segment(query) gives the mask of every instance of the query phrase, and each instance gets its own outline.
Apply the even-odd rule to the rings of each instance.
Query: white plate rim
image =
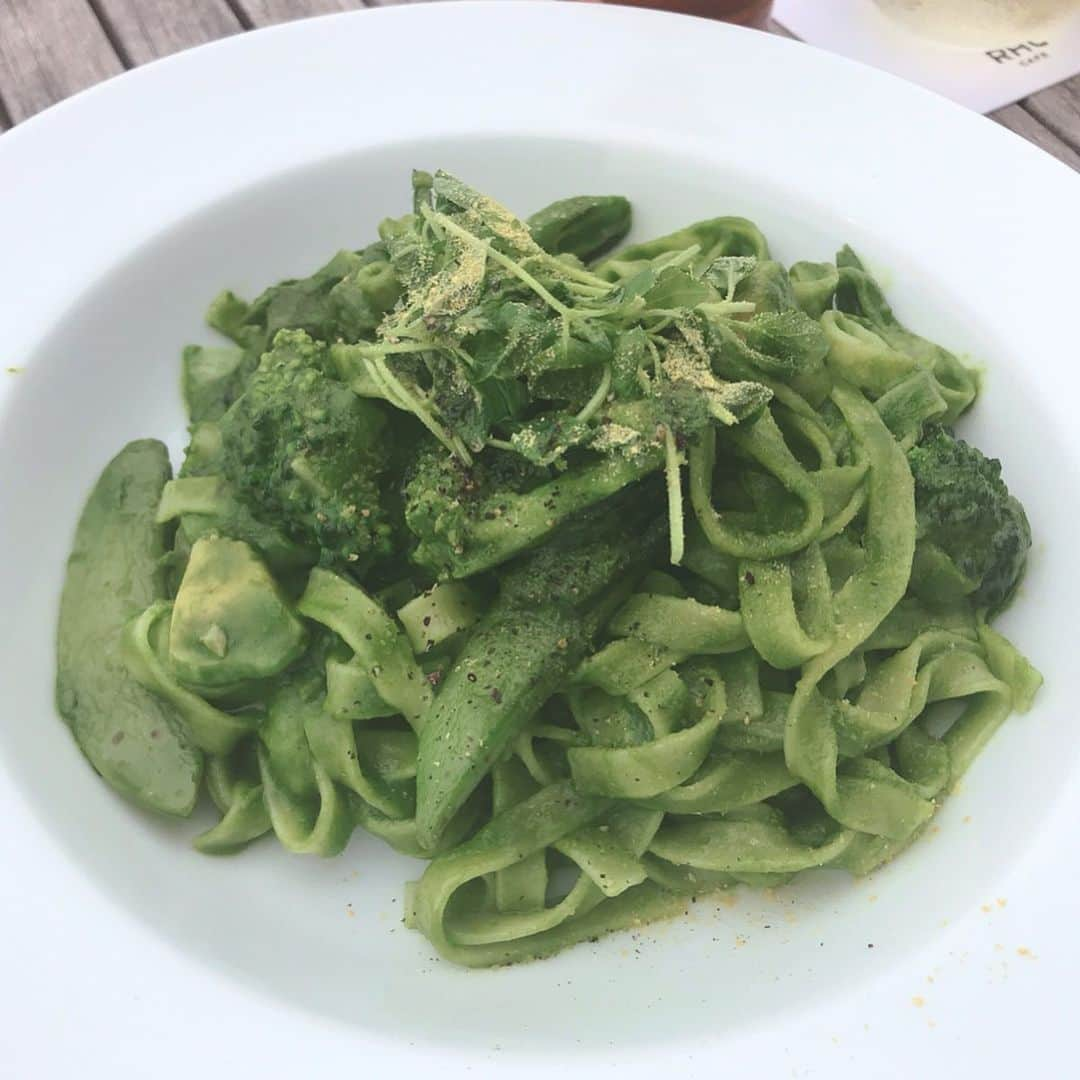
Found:
[[[0,260],[0,297],[19,300],[0,316],[5,365],[29,354],[65,307],[132,248],[202,204],[258,178],[333,151],[349,108],[363,101],[364,79],[389,71],[388,52],[406,37],[434,61],[415,78],[410,103],[438,89],[437,44],[448,34],[515,54],[491,60],[492,76],[526,68],[529,76],[491,96],[485,83],[457,90],[471,130],[590,135],[595,129],[582,100],[612,104],[596,84],[611,64],[589,55],[590,34],[655,49],[658,69],[676,71],[678,56],[701,60],[707,43],[736,42],[765,65],[777,64],[802,88],[800,106],[810,116],[827,107],[836,123],[866,130],[872,118],[911,122],[875,151],[848,193],[853,215],[872,211],[871,185],[926,180],[910,150],[951,165],[934,194],[947,207],[974,190],[970,217],[994,228],[998,250],[1025,253],[1040,267],[1068,269],[1062,252],[1080,250],[1076,205],[1080,179],[1036,148],[934,95],[869,68],[785,41],[643,11],[579,5],[514,2],[450,4],[330,16],[243,35],[149,65],[69,99],[0,138],[0,235],[19,258]],[[173,1077],[205,1066],[207,1049],[234,1048],[249,1069],[280,1076],[305,1063],[316,1045],[328,1070],[365,1062],[463,1075],[487,1067],[504,1075],[539,1075],[550,1063],[491,1052],[478,1056],[365,1038],[269,1002],[183,959],[125,916],[57,855],[19,792],[0,770],[0,863],[24,871],[35,886],[31,897],[8,872],[0,896],[5,949],[21,983],[3,992],[8,1030],[20,1033],[10,1058],[35,1065],[34,1075],[57,1075],[91,1055],[128,1073],[165,1038],[171,1041],[154,1074]],[[894,1061],[935,1076],[948,1065],[1032,1063],[1030,1039],[1049,1055],[1068,1046],[1064,977],[1080,958],[1080,937],[1068,921],[1068,886],[1080,879],[1080,853],[1067,828],[1080,802],[1076,791],[1064,797],[1009,883],[1009,908],[996,915],[995,935],[1021,934],[1038,961],[1017,964],[1017,975],[988,995],[970,971],[934,993],[955,997],[947,1034],[930,1027],[911,1003],[911,972],[891,971],[862,992],[880,1002],[882,1025],[875,1033],[850,1029],[842,999],[724,1043],[609,1054],[560,1063],[572,1076],[608,1064],[634,1076],[681,1064],[692,1072],[727,1063],[754,1063],[766,1076],[784,1067],[803,1075],[892,1075]],[[1007,333],[1037,300],[1067,306],[1069,293],[1061,281],[1036,286],[936,240],[929,244],[946,278],[976,273],[1002,296],[988,331]],[[629,121],[608,117],[607,134],[702,147],[717,136],[717,121],[689,106],[673,117],[641,91]],[[313,63],[362,53],[370,70],[326,112],[308,118],[281,87],[266,92],[273,73],[287,67],[310,85],[321,77]],[[841,151],[814,121],[801,144],[772,148],[734,113],[721,130],[747,151],[775,159],[778,170],[796,158],[811,184],[824,172],[816,157]],[[374,117],[352,146],[441,132],[439,116],[416,109],[406,117]],[[516,39],[560,44],[565,65],[592,63],[593,80],[580,86],[509,44]],[[986,921],[974,912],[945,933],[934,948],[957,956],[987,943]],[[890,206],[894,230],[949,226],[930,204]],[[1041,404],[1064,418],[1079,381],[1068,372]],[[217,107],[223,99],[245,114],[248,145],[241,149]],[[1062,321],[1031,327],[1032,352],[1053,351]],[[1000,214],[1022,191],[1038,194],[1020,215]],[[284,113],[298,122],[290,142],[272,139]],[[0,375],[0,410],[15,385]],[[56,1007],[57,987],[74,993],[66,1009]],[[1029,1044],[1022,1052],[1004,1033],[1011,1027]],[[203,154],[199,165],[182,159],[193,145]],[[198,1038],[173,1041],[177,1024]],[[1060,888],[1039,887],[1051,872]],[[113,1038],[120,1013],[123,1045]]]

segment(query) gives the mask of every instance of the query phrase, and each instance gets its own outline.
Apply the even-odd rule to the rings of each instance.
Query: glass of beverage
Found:
[[[879,9],[888,17],[923,37],[952,44],[982,47],[1014,44],[1039,33],[1063,16],[1080,11],[1080,0],[874,0]]]

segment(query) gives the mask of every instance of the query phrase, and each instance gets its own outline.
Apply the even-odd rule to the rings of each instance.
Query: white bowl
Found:
[[[962,1065],[995,1076],[1072,1045],[1065,1011],[1080,953],[1074,899],[1080,868],[1074,824],[1078,817],[1075,622],[1080,600],[1071,510],[1078,490],[1075,255],[1080,251],[1080,178],[1007,132],[902,81],[787,41],[700,21],[597,5],[446,4],[320,19],[227,40],[139,70],[68,101],[0,139],[0,363],[18,372],[0,375],[0,687],[0,910],[7,1075],[57,1076],[91,1067],[126,1076],[304,1075],[352,1069],[436,1067],[443,1075],[592,1075],[604,1065],[645,1077],[661,1068],[711,1076],[730,1065],[766,1076],[942,1075]],[[686,918],[580,947],[542,964],[489,972],[458,971],[399,925],[402,882],[418,868],[360,832],[341,859],[297,859],[268,843],[232,860],[202,858],[186,846],[194,827],[155,822],[115,798],[88,768],[52,706],[53,635],[62,567],[80,504],[101,465],[129,437],[166,434],[182,445],[177,358],[182,343],[201,338],[205,304],[224,285],[248,294],[281,277],[310,271],[338,247],[364,244],[382,216],[404,212],[411,167],[451,169],[523,212],[574,192],[623,192],[634,200],[639,237],[719,212],[757,219],[782,259],[824,258],[849,241],[884,275],[899,313],[917,329],[986,364],[986,391],[965,431],[997,457],[1029,510],[1037,542],[1022,593],[1002,623],[1048,678],[1033,713],[1010,720],[939,817],[940,830],[867,882],[822,873],[770,896],[742,890],[733,906],[700,901]]]

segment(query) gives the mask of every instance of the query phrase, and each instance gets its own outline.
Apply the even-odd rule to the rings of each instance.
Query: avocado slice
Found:
[[[254,549],[243,541],[209,535],[196,541],[174,603],[169,636],[169,660],[179,680],[198,686],[221,687],[277,675],[302,654],[306,646],[306,630]]]
[[[79,519],[62,593],[57,640],[56,700],[58,708],[90,763],[115,790],[143,807],[169,815],[186,816],[193,810],[202,776],[203,755],[190,741],[176,710],[142,688],[129,673],[120,653],[121,633],[126,623],[165,595],[160,562],[165,553],[164,528],[155,522],[158,500],[171,472],[166,446],[154,439],[131,442],[104,468]]]

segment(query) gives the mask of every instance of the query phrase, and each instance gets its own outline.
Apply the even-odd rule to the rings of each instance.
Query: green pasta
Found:
[[[598,259],[630,231],[631,205],[619,195],[565,198],[523,220],[450,174],[414,173],[412,213],[381,223],[378,240],[247,302],[225,292],[208,318],[234,345],[184,350],[182,378],[192,438],[176,479],[156,443],[132,443],[109,466],[84,511],[64,593],[59,635],[58,702],[92,764],[137,805],[184,817],[202,783],[221,819],[193,841],[204,854],[230,854],[271,833],[289,853],[336,856],[358,827],[424,863],[406,891],[405,920],[451,962],[480,967],[530,960],[683,910],[688,897],[741,885],[765,888],[820,867],[866,875],[910,846],[1004,720],[1030,707],[1042,678],[990,622],[1012,600],[1032,542],[1027,517],[994,462],[952,432],[979,392],[972,369],[900,323],[872,275],[848,247],[831,262],[778,263],[758,227],[739,217],[717,217]]]

